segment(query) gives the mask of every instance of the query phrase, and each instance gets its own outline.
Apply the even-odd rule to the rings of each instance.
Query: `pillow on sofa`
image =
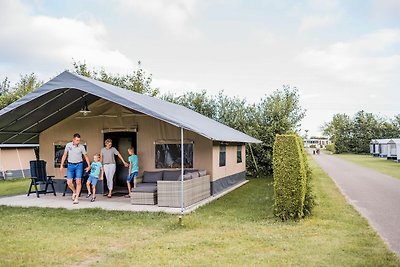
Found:
[[[180,175],[181,174],[181,170],[176,170],[174,171],[163,171],[163,176],[162,180],[167,181],[176,181]]]
[[[202,170],[198,172],[200,177],[204,176],[208,175],[207,174],[206,170]]]
[[[192,178],[191,174],[184,174],[183,176],[184,180],[183,178],[184,181],[192,179]],[[177,181],[181,181],[182,180],[181,177],[182,177],[180,174],[177,180]]]
[[[197,172],[192,172],[187,175],[191,175],[191,178],[195,178],[199,177],[199,172],[195,171]]]
[[[163,174],[163,172],[162,171],[152,172],[144,171],[143,176],[143,183],[157,183],[157,181],[162,180]]]
[[[198,170],[196,169],[185,169],[184,172],[184,174],[186,174],[194,172],[198,172]]]

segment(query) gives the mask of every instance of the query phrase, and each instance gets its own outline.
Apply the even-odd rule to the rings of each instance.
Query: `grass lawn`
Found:
[[[0,183],[0,196],[14,195],[26,193],[28,192],[29,184],[30,186],[31,179],[15,179],[11,180],[1,180]]]
[[[316,177],[315,188],[319,202],[314,215],[299,222],[282,222],[274,218],[272,211],[273,191],[271,178],[255,179],[233,192],[185,217],[183,226],[177,225],[177,216],[164,214],[120,212],[97,210],[77,210],[0,207],[0,265],[22,265],[39,266],[43,265],[122,266],[158,266],[162,265],[187,266],[370,266],[400,266],[400,259],[389,251],[383,242],[351,206],[347,204],[331,180],[315,163],[311,162]]]
[[[346,154],[333,154],[336,156],[343,159],[348,160],[355,163],[382,173],[400,179],[400,163],[398,163],[392,160],[388,160],[384,158],[373,157],[369,155]]]

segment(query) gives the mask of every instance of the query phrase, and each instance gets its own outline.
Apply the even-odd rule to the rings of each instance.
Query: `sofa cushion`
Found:
[[[181,170],[175,170],[173,171],[163,171],[163,180],[166,181],[177,181],[177,180],[179,177],[181,173]]]
[[[183,177],[184,177],[184,181],[192,179],[192,176],[189,172],[188,174],[184,174]],[[181,177],[183,176],[179,175],[177,181],[181,181],[182,180]]]
[[[202,177],[202,176],[206,176],[207,174],[206,170],[200,170],[199,172],[199,176]]]
[[[155,183],[160,180],[162,180],[163,174],[163,172],[162,171],[152,172],[144,171],[143,175],[143,179],[142,182],[145,183]]]
[[[132,192],[150,192],[148,193],[154,192],[152,193],[157,192],[157,183],[138,183],[135,188],[132,189]]]
[[[196,169],[185,169],[184,172],[184,174],[187,174],[193,172],[198,172],[198,170]]]
[[[189,173],[191,176],[191,178],[195,178],[199,177],[199,172],[195,171],[197,172],[193,172]]]

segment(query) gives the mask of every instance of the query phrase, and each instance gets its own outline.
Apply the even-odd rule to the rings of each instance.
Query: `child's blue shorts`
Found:
[[[138,176],[138,173],[139,172],[135,171],[134,172],[128,175],[127,178],[127,182],[130,182],[134,179],[133,178]]]
[[[88,179],[88,182],[94,186],[96,186],[96,185],[98,181],[98,177],[93,177],[95,176],[90,175]]]

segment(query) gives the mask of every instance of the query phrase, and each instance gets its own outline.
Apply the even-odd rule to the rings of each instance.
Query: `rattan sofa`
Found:
[[[187,207],[206,198],[210,197],[210,175],[206,175],[202,176],[183,181],[183,206]],[[181,207],[181,181],[157,181],[158,206],[173,207]]]
[[[131,202],[133,204],[142,204],[153,205],[158,204],[158,206],[169,207],[181,207],[181,182],[180,171],[174,171],[144,172],[143,176],[137,179],[136,187],[132,189]],[[210,196],[210,176],[206,175],[206,171],[189,170],[185,170],[185,174],[183,178],[184,206],[185,207],[189,206]]]

